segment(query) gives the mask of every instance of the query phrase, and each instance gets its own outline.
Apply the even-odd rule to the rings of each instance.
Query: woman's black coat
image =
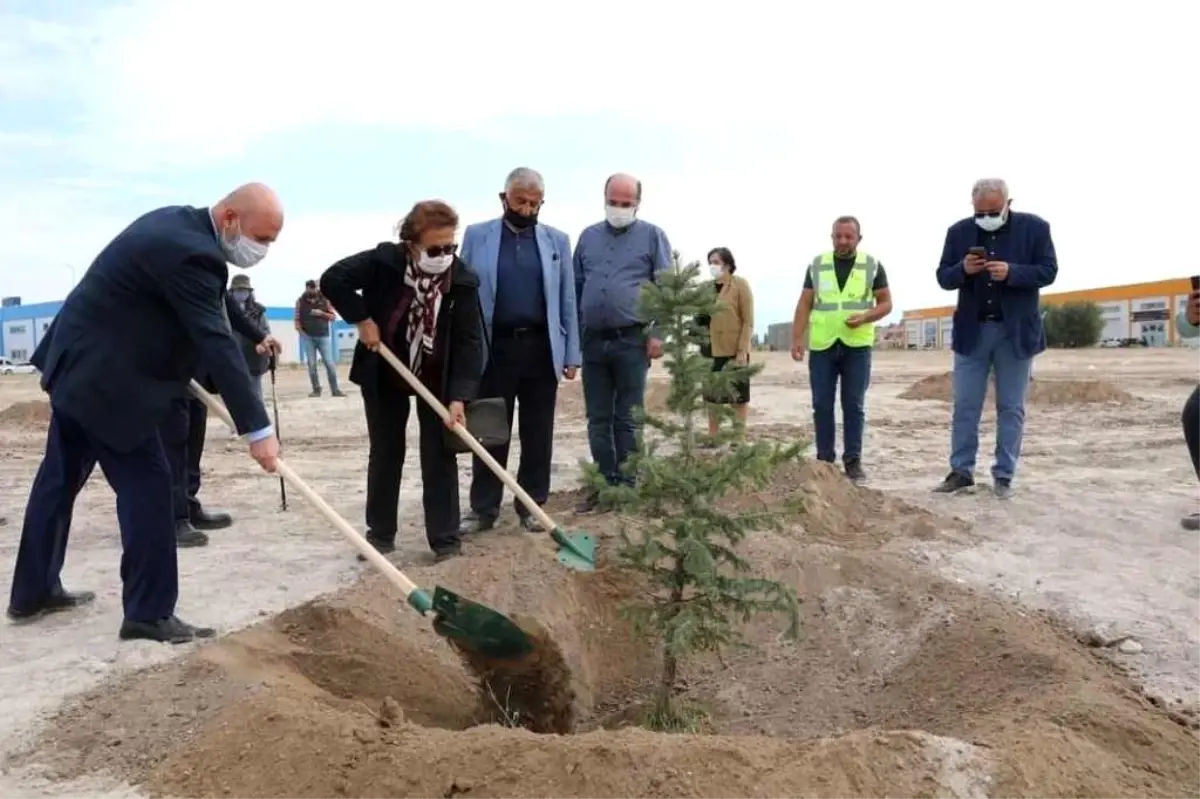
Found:
[[[478,277],[467,265],[456,257],[451,268],[451,286],[443,298],[438,320],[434,346],[443,355],[442,384],[439,398],[444,402],[473,400],[477,396],[483,369],[483,354]],[[405,252],[401,245],[385,242],[373,249],[350,256],[329,267],[320,277],[320,290],[345,321],[356,324],[370,317],[385,338],[388,322],[404,291]],[[355,348],[349,378],[366,392],[377,392],[382,380],[394,384],[400,379],[382,358],[359,342]],[[408,352],[395,352],[400,361],[408,363]]]

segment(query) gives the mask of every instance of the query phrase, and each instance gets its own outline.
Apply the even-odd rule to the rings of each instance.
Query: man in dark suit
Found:
[[[959,292],[953,319],[952,346],[954,353],[953,390],[954,400],[950,460],[951,472],[935,490],[940,493],[974,491],[979,424],[990,374],[995,373],[997,421],[996,459],[992,469],[994,494],[1001,499],[1009,498],[1022,443],[1026,396],[1034,357],[1046,347],[1040,304],[1040,290],[1055,282],[1058,266],[1049,224],[1036,215],[1011,211],[1008,187],[1001,179],[978,180],[972,191],[974,215],[949,227],[936,277],[942,288]]]
[[[261,261],[282,227],[282,209],[274,193],[258,183],[237,190],[209,209],[175,206],[155,210],[134,221],[99,254],[66,301],[33,357],[52,408],[46,450],[27,503],[8,610],[13,621],[29,621],[46,613],[84,606],[96,598],[91,592],[66,592],[60,580],[75,497],[98,462],[115,493],[123,550],[121,564],[124,616],[119,637],[179,643],[213,635],[213,629],[191,626],[175,616],[178,582],[170,470],[159,427],[192,376],[204,369],[219,389],[240,433],[250,439],[250,455],[267,471],[274,471],[279,447],[264,406],[255,396],[243,357],[222,313],[229,262],[246,269]]]
[[[188,393],[174,401],[160,431],[172,472],[176,540],[179,547],[198,547],[207,545],[209,539],[205,532],[229,527],[233,520],[229,513],[205,510],[198,498],[201,481],[201,464],[207,429],[207,407]],[[258,355],[281,351],[281,344],[247,317],[230,292],[225,294],[225,313],[232,331],[249,339]],[[216,394],[218,390],[206,374],[197,381]],[[258,386],[258,377],[251,372],[252,385]],[[256,396],[262,390],[256,387]]]

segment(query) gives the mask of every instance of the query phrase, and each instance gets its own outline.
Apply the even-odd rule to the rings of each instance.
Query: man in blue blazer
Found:
[[[568,235],[539,221],[538,216],[545,195],[543,177],[533,169],[517,168],[509,174],[500,197],[503,214],[500,218],[468,226],[463,237],[461,257],[480,277],[479,293],[485,334],[485,369],[479,396],[506,399],[510,429],[516,404],[519,408],[520,462],[516,481],[539,504],[546,502],[549,492],[557,389],[560,378],[575,379],[581,361],[574,275]],[[477,457],[474,462],[466,533],[494,528],[503,497],[503,485]],[[516,509],[523,528],[533,531],[540,529],[520,502]],[[506,465],[510,448],[506,445],[490,452],[500,464]]]
[[[60,581],[75,498],[98,462],[115,493],[123,551],[121,562],[124,615],[119,637],[179,643],[213,635],[213,630],[186,624],[175,615],[178,581],[171,471],[159,427],[201,366],[220,391],[240,433],[248,436],[251,455],[268,471],[274,471],[279,447],[264,407],[255,394],[240,347],[231,334],[223,312],[229,262],[247,269],[262,259],[282,227],[282,210],[275,194],[258,183],[237,190],[209,209],[175,206],[154,210],[134,221],[102,250],[69,296],[33,357],[52,408],[45,455],[30,490],[7,614],[18,623],[91,603],[93,592],[68,593]]]
[[[950,473],[935,490],[940,493],[973,491],[980,419],[990,375],[994,373],[997,416],[997,440],[992,474],[994,494],[1003,500],[1011,496],[1012,483],[1020,453],[1025,415],[1025,401],[1034,356],[1043,351],[1046,345],[1040,306],[1040,290],[1054,283],[1058,267],[1049,224],[1036,215],[1011,211],[1008,187],[1002,179],[978,180],[972,190],[974,215],[949,227],[936,277],[941,288],[959,292],[952,327],[954,405],[951,436]]]

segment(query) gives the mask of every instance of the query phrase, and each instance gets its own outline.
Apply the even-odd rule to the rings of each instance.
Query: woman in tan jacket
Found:
[[[737,262],[728,248],[720,247],[710,251],[707,260],[723,307],[710,321],[710,345],[714,371],[721,371],[730,361],[739,366],[749,365],[751,340],[754,324],[753,296],[748,281],[735,275]],[[735,383],[733,398],[708,398],[712,404],[733,404],[741,426],[746,422],[750,397],[749,381]],[[716,414],[709,413],[709,432],[714,436],[717,432],[718,420]]]

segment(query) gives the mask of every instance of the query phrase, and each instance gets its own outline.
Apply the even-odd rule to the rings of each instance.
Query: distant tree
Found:
[[[718,502],[726,493],[750,486],[765,486],[784,464],[799,460],[806,442],[798,441],[788,445],[763,442],[741,443],[730,406],[715,406],[723,422],[715,438],[706,431],[707,397],[732,395],[734,384],[761,370],[761,364],[713,372],[712,360],[699,352],[709,332],[696,318],[715,315],[721,305],[710,281],[699,281],[700,262],[681,267],[676,253],[676,266],[643,289],[642,304],[647,317],[655,319],[663,345],[663,364],[671,379],[665,413],[657,416],[638,410],[646,428],[658,434],[653,441],[643,440],[623,468],[635,481],[633,486],[608,487],[593,466],[588,479],[600,491],[602,500],[630,513],[616,554],[621,564],[646,578],[650,589],[625,607],[642,631],[654,634],[661,642],[661,670],[655,705],[646,724],[659,730],[687,730],[695,727],[696,714],[676,707],[680,659],[693,652],[715,651],[739,640],[737,624],[761,612],[782,612],[789,620],[788,635],[798,635],[798,612],[796,594],[786,585],[755,576],[735,549],[749,531],[781,527],[783,512],[764,508],[726,512]]]
[[[1047,345],[1052,348],[1083,348],[1096,346],[1099,342],[1105,325],[1102,312],[1097,304],[1089,302],[1073,302],[1060,305],[1043,306],[1043,319],[1047,340]]]

